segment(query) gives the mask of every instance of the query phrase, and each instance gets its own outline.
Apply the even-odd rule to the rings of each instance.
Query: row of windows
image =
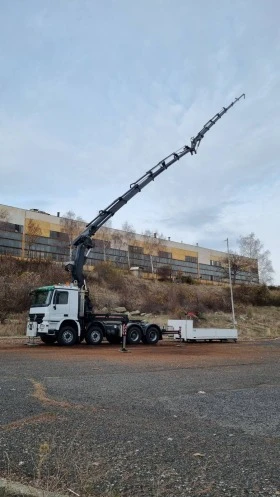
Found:
[[[0,230],[6,231],[10,232],[23,233],[23,226],[18,224],[15,224],[4,221],[0,221]]]
[[[62,241],[64,241],[69,243],[69,235],[67,233],[54,231],[50,231],[50,238]]]
[[[122,250],[110,248],[105,240],[105,248],[103,240],[95,239],[96,245],[89,254],[88,263],[93,265],[95,261],[104,261],[104,248],[106,249],[105,256],[106,260],[111,260],[120,266],[127,267],[128,259],[129,254],[130,265],[137,265],[149,271],[151,270],[151,260],[150,255],[143,253],[143,248],[136,246],[130,246],[132,253]],[[69,255],[69,246],[55,245],[53,240],[48,239],[48,244],[41,243],[47,239],[40,236],[38,241],[28,252],[28,257],[44,257],[44,254],[55,260],[65,260]],[[171,265],[173,271],[180,271],[193,274],[197,274],[197,269],[198,261],[196,257],[189,256],[185,256],[185,261],[172,259],[172,253],[161,251],[158,253],[167,257],[153,256],[153,264],[155,269],[161,265]],[[199,274],[205,279],[221,280],[227,277],[224,269],[220,266],[220,262],[211,260],[211,264],[199,264]],[[11,238],[17,235],[10,233],[11,239],[5,239],[5,247],[2,241],[0,248],[0,253],[11,253],[21,255],[21,247],[20,242]],[[251,272],[239,272],[236,277],[236,280],[245,281],[252,278]],[[59,235],[63,238],[67,234],[51,231],[53,237]],[[258,280],[258,276],[255,272],[254,282]],[[21,228],[23,226],[13,225]]]
[[[172,258],[172,253],[164,251],[159,251],[158,254],[159,258],[173,259]]]
[[[198,263],[198,259],[197,257],[189,256],[185,256],[185,261],[188,262],[194,263],[196,264]]]
[[[212,266],[216,266],[221,267],[222,263],[221,265],[221,261],[214,260],[210,260],[210,265]]]

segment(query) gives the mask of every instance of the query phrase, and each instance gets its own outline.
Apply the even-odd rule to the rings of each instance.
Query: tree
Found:
[[[101,241],[102,243],[103,253],[103,257],[104,263],[106,260],[106,249],[111,247],[110,246],[110,242],[112,237],[111,235],[112,221],[108,220],[102,227],[98,232],[97,239]]]
[[[165,265],[157,268],[157,272],[158,278],[160,281],[172,281],[172,273],[173,275],[172,266],[170,265]]]
[[[256,270],[258,270],[260,282],[266,284],[272,282],[273,278],[272,275],[274,271],[270,257],[270,250],[264,250],[263,243],[259,240],[253,232],[248,235],[244,236],[240,236],[238,241],[240,254],[245,257],[249,259],[254,259],[257,261]]]
[[[73,211],[69,210],[60,218],[60,222],[62,229],[62,230],[67,236],[67,247],[69,248],[69,252],[70,260],[72,257],[72,248],[73,240],[82,232],[84,225],[84,221],[80,216],[76,216],[76,215]]]
[[[32,249],[37,242],[39,238],[42,234],[41,228],[37,222],[31,219],[29,219],[27,225],[27,227],[25,237],[25,244],[27,248],[27,257],[30,257]]]
[[[127,246],[127,252],[128,266],[130,269],[130,247],[131,247],[135,246],[135,242],[136,234],[135,230],[133,226],[127,222],[126,222],[122,224],[123,238],[124,242]]]
[[[149,254],[150,256],[150,260],[152,273],[154,273],[154,266],[153,257],[158,255],[158,252],[163,243],[164,238],[162,234],[161,235],[156,231],[153,232],[149,230],[145,230],[142,234],[143,239],[144,243],[143,242],[145,252]]]
[[[124,242],[124,236],[122,232],[114,229],[112,233],[111,234],[111,239],[113,243],[115,249],[120,250],[123,248]]]
[[[7,224],[9,221],[9,214],[7,210],[8,209],[2,208],[0,210],[0,229],[1,229],[5,230],[6,226],[6,222]]]
[[[250,272],[252,267],[252,261],[236,252],[232,252],[231,254],[230,252],[230,264],[231,270],[232,284],[235,285],[237,277],[241,272]],[[227,256],[220,260],[222,269],[224,270],[224,277],[227,278],[229,277],[229,263],[228,256]]]

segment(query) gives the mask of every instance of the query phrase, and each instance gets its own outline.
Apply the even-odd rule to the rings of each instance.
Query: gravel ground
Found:
[[[98,348],[92,348],[82,345],[72,348],[49,347],[41,345],[30,349],[21,341],[0,344],[0,409],[1,417],[0,440],[0,475],[7,475],[52,489],[69,489],[81,495],[120,497],[271,496],[280,495],[279,461],[280,433],[279,401],[280,397],[280,340],[233,344],[189,344],[161,343],[157,347],[137,346],[126,354],[120,352],[118,347],[105,344]]]

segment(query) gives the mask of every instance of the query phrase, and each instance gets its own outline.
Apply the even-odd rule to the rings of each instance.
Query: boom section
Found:
[[[189,153],[193,154],[196,153],[201,141],[205,135],[229,109],[232,107],[243,97],[245,98],[245,94],[242,94],[229,105],[213,116],[203,127],[196,136],[191,139],[191,146],[186,145],[163,159],[159,162],[136,181],[130,185],[130,188],[121,196],[116,199],[107,207],[103,210],[99,211],[98,215],[89,223],[87,225],[85,230],[73,241],[73,245],[77,247],[81,244],[85,244],[85,247],[90,248],[91,245],[89,239],[119,210],[131,199],[137,194],[146,186],[164,171],[184,156]]]

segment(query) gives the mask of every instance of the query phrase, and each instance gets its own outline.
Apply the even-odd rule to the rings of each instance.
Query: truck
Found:
[[[104,224],[120,209],[146,186],[158,176],[188,153],[192,155],[197,153],[198,148],[205,135],[229,109],[233,107],[246,94],[242,94],[210,119],[190,142],[190,145],[186,145],[164,158],[140,177],[137,181],[133,182],[125,193],[117,198],[107,207],[99,213],[73,241],[73,260],[65,264],[65,268],[71,275],[71,283],[67,285],[60,285],[56,284],[35,289],[31,292],[31,305],[27,325],[26,333],[28,337],[38,337],[46,344],[52,344],[56,342],[60,345],[69,346],[80,343],[85,340],[88,345],[98,345],[106,338],[109,343],[119,343],[125,334],[127,343],[135,345],[142,341],[144,343],[154,345],[162,338],[164,331],[156,324],[138,320],[130,321],[126,315],[107,313],[94,313],[84,273],[84,268],[88,256],[94,245],[93,237]]]

